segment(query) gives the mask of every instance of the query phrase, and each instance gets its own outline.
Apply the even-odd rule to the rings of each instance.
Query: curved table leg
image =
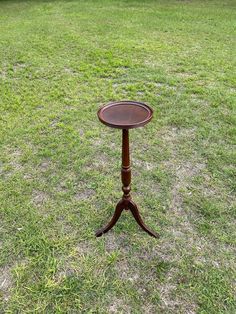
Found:
[[[115,224],[119,218],[124,208],[124,205],[123,200],[120,200],[117,205],[115,211],[115,212],[112,218],[108,224],[102,228],[96,231],[96,237],[100,237],[103,234],[109,231]]]
[[[131,200],[130,199],[129,206],[130,211],[131,209],[132,214],[134,217],[136,221],[144,231],[145,231],[150,235],[156,238],[159,238],[159,235],[154,232],[147,227],[143,221],[141,217],[136,204]]]

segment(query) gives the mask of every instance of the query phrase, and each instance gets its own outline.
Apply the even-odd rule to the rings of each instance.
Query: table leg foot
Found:
[[[150,235],[156,238],[159,238],[159,235],[153,231],[149,229],[143,221],[140,214],[136,204],[130,199],[129,200],[121,199],[117,205],[115,211],[115,212],[112,218],[108,224],[102,228],[96,231],[95,235],[98,237],[102,236],[103,234],[107,232],[115,225],[124,209],[129,209],[131,212],[136,221],[142,229]]]
[[[139,212],[136,204],[131,200],[130,200],[129,204],[129,208],[136,221],[142,229],[148,233],[150,235],[156,238],[159,238],[159,235],[153,231],[148,228],[143,221]]]
[[[116,207],[115,212],[112,218],[108,224],[102,228],[96,231],[95,235],[98,237],[103,236],[101,235],[107,232],[115,225],[121,214],[124,208],[123,200],[122,200],[120,201],[119,201]]]

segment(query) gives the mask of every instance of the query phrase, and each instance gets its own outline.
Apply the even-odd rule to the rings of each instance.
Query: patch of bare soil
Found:
[[[4,69],[3,68],[0,72],[0,78],[4,80],[7,78],[7,71]]]
[[[110,253],[116,250],[123,251],[121,252],[127,253],[129,249],[129,246],[126,242],[125,244],[126,238],[127,237],[123,234],[118,234],[114,232],[112,231],[114,230],[110,230],[109,233],[103,235],[105,244],[105,248],[108,253]],[[121,213],[124,214],[125,214],[125,212]]]
[[[49,196],[46,192],[37,190],[34,190],[33,193],[32,197],[33,203],[37,206],[43,205],[49,198]]]
[[[143,169],[147,170],[151,170],[155,169],[158,165],[154,163],[149,162],[140,160],[135,158],[132,158],[132,164],[134,168],[137,167],[141,168],[143,171]]]
[[[20,149],[14,149],[11,154],[11,159],[10,164],[15,172],[16,171],[23,169],[21,168],[23,167],[21,161],[20,163],[20,159],[22,155],[22,153]]]
[[[48,170],[50,166],[50,160],[46,160],[42,162],[39,166],[39,167],[42,173],[43,172],[44,172]]]
[[[11,271],[11,269],[7,267],[2,267],[4,268],[0,268],[0,296],[2,295],[4,301],[7,301],[9,299],[10,295],[10,290],[12,286]]]
[[[113,298],[109,306],[108,307],[108,313],[125,313],[130,314],[132,309],[131,310],[130,306],[125,303],[123,299],[119,298]]]
[[[13,66],[13,68],[14,72],[15,72],[26,67],[26,64],[22,62],[16,62]]]
[[[84,200],[88,200],[89,199],[96,194],[94,190],[90,189],[86,189],[86,188],[82,190],[77,192],[75,195],[75,199],[78,201]]]

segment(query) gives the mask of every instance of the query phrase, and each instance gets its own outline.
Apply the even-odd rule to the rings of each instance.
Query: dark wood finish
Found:
[[[137,206],[131,198],[130,192],[131,176],[130,158],[129,147],[129,129],[139,127],[144,125],[150,121],[153,113],[151,108],[144,104],[143,103],[127,101],[122,101],[120,102],[111,103],[106,106],[102,107],[98,112],[98,116],[101,122],[111,127],[118,128],[122,128],[122,162],[121,175],[123,195],[121,200],[117,204],[114,215],[108,224],[96,232],[96,236],[98,237],[110,230],[116,223],[120,216],[123,210],[130,210],[136,221],[144,231],[145,231],[150,235],[157,238],[159,236],[147,227],[143,221],[141,217]]]
[[[121,101],[117,102],[110,103],[105,106],[101,107],[98,111],[98,117],[101,122],[110,127],[115,128],[124,129],[128,129],[135,128],[143,126],[149,122],[152,118],[153,112],[151,108],[145,104],[140,102],[130,101]]]
[[[129,150],[129,130],[125,129],[123,129],[122,132],[122,161],[121,178],[123,185],[122,189],[123,191],[123,198],[126,199],[130,198],[130,193],[131,187],[130,189],[131,177],[130,157]],[[124,208],[127,209],[129,208]]]
[[[98,237],[102,235],[102,234],[107,232],[115,225],[121,214],[123,210],[123,202],[124,201],[120,200],[117,205],[115,211],[115,212],[112,218],[108,224],[102,228],[96,231],[96,236]]]

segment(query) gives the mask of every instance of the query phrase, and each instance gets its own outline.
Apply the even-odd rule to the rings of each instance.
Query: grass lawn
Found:
[[[236,61],[235,55],[236,1],[153,1],[105,1],[9,1],[0,2],[0,281],[0,313],[206,313],[236,313],[236,268],[235,153],[234,147],[236,135],[235,129]],[[104,225],[112,215],[116,204],[122,194],[120,179],[121,131],[106,127],[99,122],[96,115],[98,107],[109,101],[127,99],[147,102],[154,110],[154,118],[148,126],[130,131],[133,176],[132,183],[132,194],[147,225],[160,234],[160,239],[151,238],[139,228],[129,212],[123,212],[118,224],[108,233],[99,239],[94,236],[94,231]]]

